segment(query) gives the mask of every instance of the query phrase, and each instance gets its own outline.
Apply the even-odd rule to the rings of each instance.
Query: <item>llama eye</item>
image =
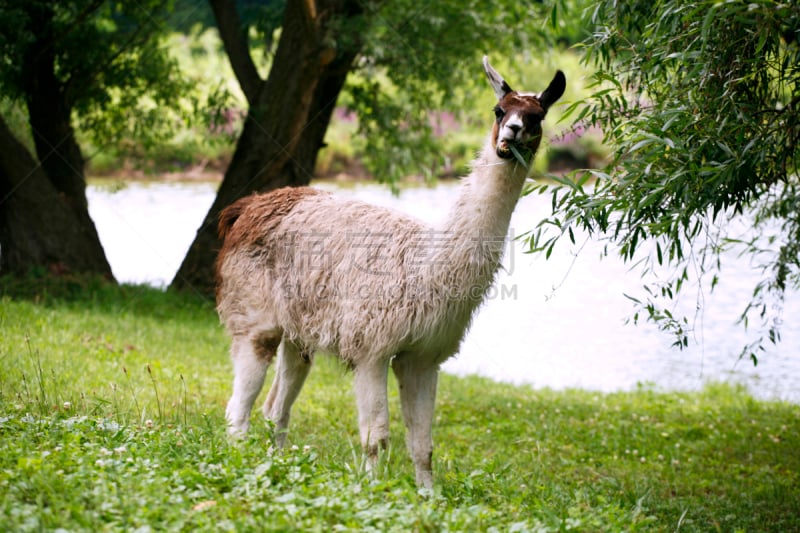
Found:
[[[498,121],[499,122],[505,115],[505,111],[497,105],[494,109],[495,116]]]
[[[528,123],[532,125],[536,125],[540,123],[544,120],[544,115],[543,115],[539,113],[529,113],[526,118]]]

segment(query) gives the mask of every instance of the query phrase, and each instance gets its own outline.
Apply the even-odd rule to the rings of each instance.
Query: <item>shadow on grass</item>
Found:
[[[35,270],[24,276],[0,275],[0,298],[8,298],[19,301],[29,301],[35,304],[53,308],[68,307],[82,307],[111,313],[123,311],[139,315],[168,318],[175,317],[188,318],[192,316],[205,319],[214,318],[214,298],[197,293],[161,289],[144,285],[119,284],[97,275],[68,274],[56,275],[43,271]]]

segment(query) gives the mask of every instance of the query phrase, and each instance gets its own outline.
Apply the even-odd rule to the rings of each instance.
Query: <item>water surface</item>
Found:
[[[641,295],[642,279],[614,256],[601,260],[602,243],[579,236],[580,254],[565,244],[556,247],[550,259],[523,253],[522,243],[509,244],[503,268],[486,304],[480,310],[458,356],[448,361],[443,369],[454,374],[478,374],[499,380],[560,389],[574,387],[603,391],[631,390],[642,384],[661,390],[699,389],[706,381],[727,381],[745,384],[758,397],[800,401],[800,332],[794,318],[800,316],[800,299],[795,292],[786,296],[782,342],[760,357],[758,367],[736,357],[751,337],[736,321],[747,302],[758,275],[745,259],[725,255],[722,280],[712,294],[702,294],[703,310],[693,320],[695,331],[691,346],[681,352],[671,347],[673,339],[649,324],[625,325],[634,309],[623,293]],[[156,183],[131,183],[119,189],[98,184],[89,187],[89,206],[113,271],[119,281],[165,286],[171,281],[215,195],[215,183]],[[407,188],[396,198],[384,186],[369,184],[341,186],[325,183],[316,185],[341,195],[395,208],[433,223],[445,215],[457,192],[457,183],[444,183],[434,187]],[[513,235],[532,229],[548,212],[550,198],[544,195],[522,198],[511,222]],[[683,307],[692,311],[695,306],[695,291],[683,295]]]

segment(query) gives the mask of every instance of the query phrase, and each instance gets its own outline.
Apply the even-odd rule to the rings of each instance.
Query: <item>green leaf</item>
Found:
[[[517,160],[524,168],[528,169],[528,162],[524,158],[514,143],[509,143],[508,145],[514,156]]]

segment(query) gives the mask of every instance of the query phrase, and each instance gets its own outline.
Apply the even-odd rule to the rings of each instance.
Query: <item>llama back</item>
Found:
[[[416,220],[398,212],[358,202],[340,200],[327,193],[309,188],[294,188],[248,197],[233,204],[221,214],[220,235],[224,239],[217,265],[217,301],[221,319],[233,334],[262,328],[280,330],[288,337],[312,349],[321,349],[338,353],[345,359],[370,356],[386,356],[399,350],[407,340],[414,337],[413,307],[418,304],[421,270],[425,268],[426,239],[432,238],[433,230]]]

